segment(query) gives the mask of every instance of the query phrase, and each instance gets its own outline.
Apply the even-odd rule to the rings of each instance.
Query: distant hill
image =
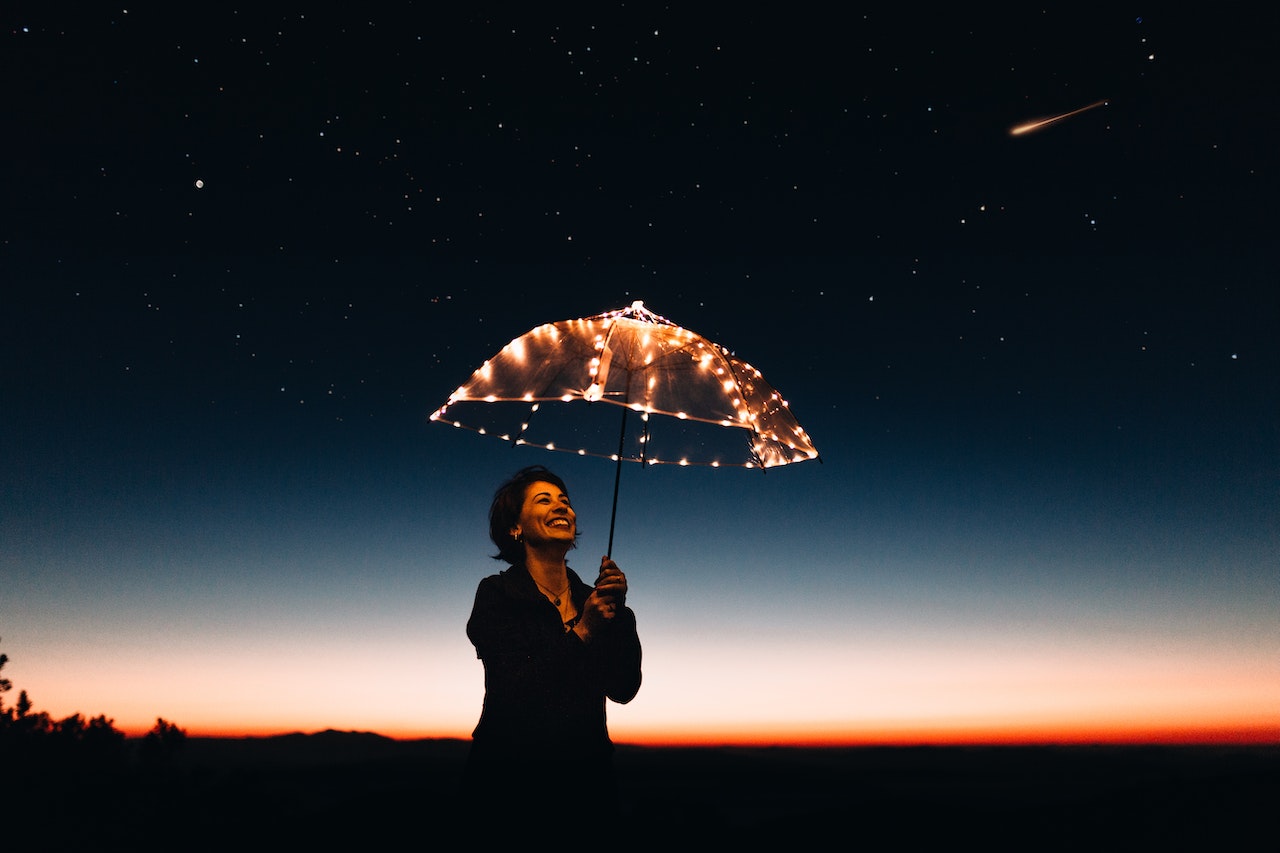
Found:
[[[412,761],[435,760],[447,766],[464,761],[470,741],[454,738],[398,740],[372,732],[327,730],[313,733],[294,732],[269,736],[239,737],[188,737],[183,759],[188,764],[234,766],[254,765],[273,766],[312,766],[400,760]]]

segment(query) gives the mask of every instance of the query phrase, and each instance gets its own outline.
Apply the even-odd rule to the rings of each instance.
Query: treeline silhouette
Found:
[[[39,774],[124,771],[137,766],[152,768],[165,765],[185,745],[186,731],[163,718],[157,718],[155,725],[142,739],[131,740],[114,726],[114,721],[103,714],[87,719],[79,712],[62,719],[53,719],[48,712],[35,710],[26,690],[20,690],[16,703],[8,706],[4,697],[14,689],[11,680],[0,676],[0,756],[6,769],[18,769]],[[8,656],[0,652],[0,673],[8,662]]]

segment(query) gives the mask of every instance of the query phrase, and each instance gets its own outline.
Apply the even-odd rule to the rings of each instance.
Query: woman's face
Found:
[[[566,494],[553,483],[537,481],[527,487],[517,526],[518,533],[526,543],[535,544],[550,542],[563,542],[572,546],[576,537],[576,515]]]

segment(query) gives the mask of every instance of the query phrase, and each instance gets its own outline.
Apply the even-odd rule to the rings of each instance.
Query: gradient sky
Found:
[[[623,467],[613,556],[628,574],[645,654],[641,694],[608,712],[615,741],[921,742],[1280,739],[1280,440],[1274,91],[1261,71],[1275,20],[1145,16],[1059,4],[995,13],[860,8],[837,26],[826,5],[719,17],[646,4],[594,4],[578,14],[503,8],[474,13],[423,2],[388,11],[330,4],[108,8],[78,15],[36,4],[5,8],[0,68],[9,125],[0,146],[5,202],[0,208],[0,643],[12,682],[52,716],[105,714],[133,734],[163,717],[198,735],[353,729],[399,736],[468,736],[479,715],[483,672],[463,631],[477,581],[496,570],[485,520],[493,489],[519,466],[543,462],[567,479],[584,534],[569,563],[589,579],[607,546],[614,467],[605,461],[510,447],[426,420],[486,357],[532,326],[644,302],[650,309],[735,350],[785,395],[823,460],[760,471]],[[1098,104],[1029,133],[1010,129]]]

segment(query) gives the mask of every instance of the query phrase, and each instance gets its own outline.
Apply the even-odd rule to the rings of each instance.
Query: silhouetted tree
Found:
[[[26,691],[22,690],[15,706],[11,711],[9,726],[16,736],[46,735],[52,732],[54,728],[54,723],[46,712],[33,712],[33,705]]]
[[[175,810],[185,802],[185,777],[176,773],[170,758],[185,745],[186,731],[161,717],[147,735],[132,744],[104,713],[88,719],[78,712],[56,721],[45,711],[37,711],[27,691],[21,690],[14,705],[3,701],[14,685],[7,677],[0,680],[0,770],[6,782],[0,795],[5,837],[41,837],[48,849],[109,849],[135,839],[139,832],[177,821]],[[0,669],[8,663],[8,656],[0,653]]]
[[[33,710],[33,703],[25,690],[20,691],[17,703],[11,707],[3,705],[3,695],[14,687],[8,678],[0,680],[0,763],[27,761],[34,767],[51,772],[60,772],[73,768],[101,770],[122,769],[128,756],[126,735],[114,727],[114,721],[102,714],[87,720],[78,712],[60,720],[53,720],[47,712]],[[182,746],[186,737],[185,730],[159,717],[155,726],[143,740],[140,749],[143,760],[154,762],[165,760]],[[0,669],[9,661],[8,656],[0,653]]]
[[[10,717],[10,713],[4,708],[4,694],[12,689],[12,684],[10,680],[6,678],[0,677],[0,726],[3,726]],[[0,670],[2,670],[8,661],[8,656],[0,652]]]
[[[167,765],[175,754],[185,745],[186,731],[162,718],[157,718],[155,725],[143,739],[139,747],[139,758],[144,766],[155,767]]]

